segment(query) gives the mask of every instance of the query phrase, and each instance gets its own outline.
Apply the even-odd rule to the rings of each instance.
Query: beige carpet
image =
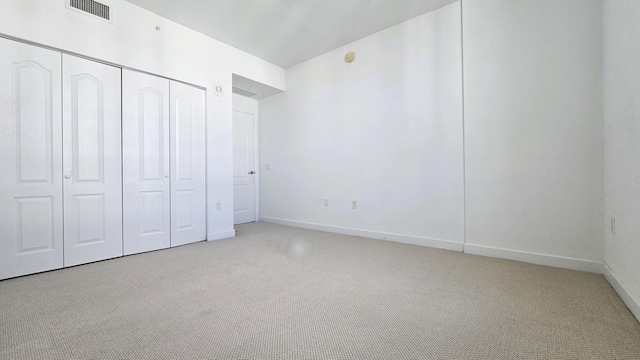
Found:
[[[205,242],[0,282],[0,359],[640,359],[640,325],[602,276],[502,260],[467,255],[460,253],[258,223],[239,226],[238,238],[214,242]]]

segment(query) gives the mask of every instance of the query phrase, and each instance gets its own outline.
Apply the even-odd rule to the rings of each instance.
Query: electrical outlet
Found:
[[[614,217],[611,217],[611,234],[615,236],[616,235],[616,231],[615,227],[616,223],[615,223],[616,221]]]
[[[352,200],[352,209],[358,209],[358,204],[356,200]]]
[[[329,206],[329,202],[328,199],[324,199],[324,207],[328,207]]]
[[[221,211],[221,205],[220,203],[216,203],[216,211]]]
[[[271,170],[271,167],[269,163],[267,163],[265,167],[266,167],[266,170]]]

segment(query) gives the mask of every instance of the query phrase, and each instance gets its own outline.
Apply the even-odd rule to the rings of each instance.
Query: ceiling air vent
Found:
[[[232,88],[232,92],[236,94],[242,95],[248,97],[253,97],[258,95],[257,93],[244,89],[234,86]]]
[[[111,6],[105,3],[100,2],[92,0],[67,0],[67,8],[98,18],[111,23]]]

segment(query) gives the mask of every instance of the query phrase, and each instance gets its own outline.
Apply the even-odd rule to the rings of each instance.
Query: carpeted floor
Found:
[[[262,222],[239,226],[236,239],[200,243],[9,280],[0,281],[0,359],[640,359],[640,325],[602,276],[428,248],[290,228]]]

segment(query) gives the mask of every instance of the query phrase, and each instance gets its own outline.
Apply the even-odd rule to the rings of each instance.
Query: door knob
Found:
[[[65,175],[64,178],[66,179],[70,179],[71,177],[71,175]]]
[[[255,174],[255,171],[250,171],[248,174],[252,175]]]

